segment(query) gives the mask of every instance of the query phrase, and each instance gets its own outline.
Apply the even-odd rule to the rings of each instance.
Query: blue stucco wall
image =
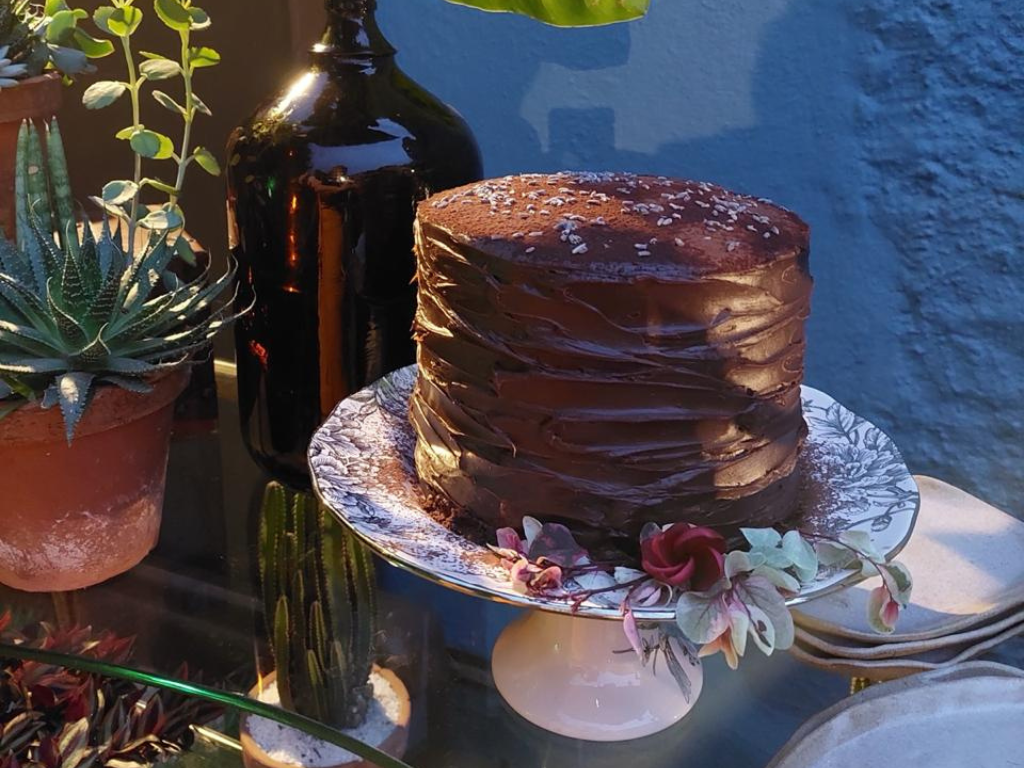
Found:
[[[813,226],[813,267],[817,281],[807,379],[886,428],[900,443],[913,470],[945,478],[1009,510],[1024,512],[1024,407],[1020,393],[1024,372],[1024,275],[1017,252],[1024,243],[1024,19],[1016,0],[653,0],[650,16],[636,23],[590,30],[557,30],[523,19],[485,14],[433,0],[380,0],[381,22],[408,72],[463,112],[477,133],[490,175],[565,167],[647,171],[716,180],[728,186],[777,199],[802,214]]]

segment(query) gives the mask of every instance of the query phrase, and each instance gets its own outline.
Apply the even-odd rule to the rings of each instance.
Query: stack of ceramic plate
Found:
[[[1021,726],[1024,721],[1024,672],[997,664],[975,662],[956,666],[873,687],[848,698],[804,724],[767,768],[857,768],[886,765],[937,768],[962,768],[966,766],[1020,766]]]
[[[916,477],[921,495],[921,507],[914,533],[898,559],[908,566],[915,580],[910,607],[902,614],[895,634],[879,635],[868,626],[866,608],[870,590],[880,583],[877,578],[801,606],[794,612],[798,639],[791,653],[809,665],[854,677],[880,682],[918,672],[944,668],[975,658],[1024,632],[1024,523],[958,489],[932,478]]]

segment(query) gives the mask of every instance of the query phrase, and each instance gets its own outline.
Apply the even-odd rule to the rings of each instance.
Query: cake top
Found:
[[[698,274],[745,271],[794,255],[808,248],[809,227],[793,213],[769,200],[736,194],[714,184],[624,173],[563,172],[512,176],[467,185],[433,196],[419,205],[419,221],[440,228],[486,252],[511,260],[556,265],[632,265],[679,269]]]

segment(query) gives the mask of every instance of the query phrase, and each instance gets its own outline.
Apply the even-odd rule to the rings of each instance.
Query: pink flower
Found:
[[[642,565],[644,570],[658,581],[674,587],[688,586],[697,591],[707,590],[720,579],[724,571],[725,538],[713,530],[684,523],[678,523],[641,541]]]
[[[539,594],[560,589],[562,585],[563,576],[561,568],[555,565],[542,565],[531,562],[525,558],[521,558],[510,568],[510,579],[515,590],[524,594]]]
[[[701,647],[698,653],[698,657],[703,658],[721,651],[729,667],[734,670],[738,668],[739,660],[739,654],[733,640],[731,627],[727,627],[724,632],[710,642]]]
[[[520,554],[525,554],[526,551],[523,542],[515,529],[508,527],[496,530],[497,542],[497,546],[502,549],[513,551]]]
[[[872,590],[869,597],[868,608],[871,615],[876,621],[876,628],[880,631],[890,633],[894,631],[898,620],[901,608],[884,584]]]

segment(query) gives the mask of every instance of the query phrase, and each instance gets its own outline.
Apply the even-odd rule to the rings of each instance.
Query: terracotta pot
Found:
[[[150,394],[134,394],[111,386],[100,386],[78,427],[72,445],[67,445],[61,409],[42,410],[36,403],[24,406],[0,421],[0,583],[26,591],[65,591],[94,585],[136,566],[156,544],[160,526],[174,401],[188,383],[189,369],[180,368],[155,379]]]
[[[60,108],[63,88],[61,77],[58,73],[49,73],[22,81],[17,86],[0,89],[0,224],[9,239],[15,237],[15,220],[14,177],[17,137],[21,122],[27,118],[39,123],[54,116]]]
[[[377,748],[396,758],[403,757],[407,745],[411,706],[409,695],[404,683],[392,671],[375,665],[373,670],[389,684],[400,700],[400,710],[394,729]],[[252,716],[243,714],[240,724],[240,740],[243,752],[243,762],[246,768],[296,768],[295,764],[280,761],[270,756],[250,734],[249,724]],[[320,768],[377,768],[376,764],[357,758],[355,760]],[[259,695],[264,686],[269,686],[276,678],[276,673],[272,673],[248,693],[251,698],[259,699]]]

